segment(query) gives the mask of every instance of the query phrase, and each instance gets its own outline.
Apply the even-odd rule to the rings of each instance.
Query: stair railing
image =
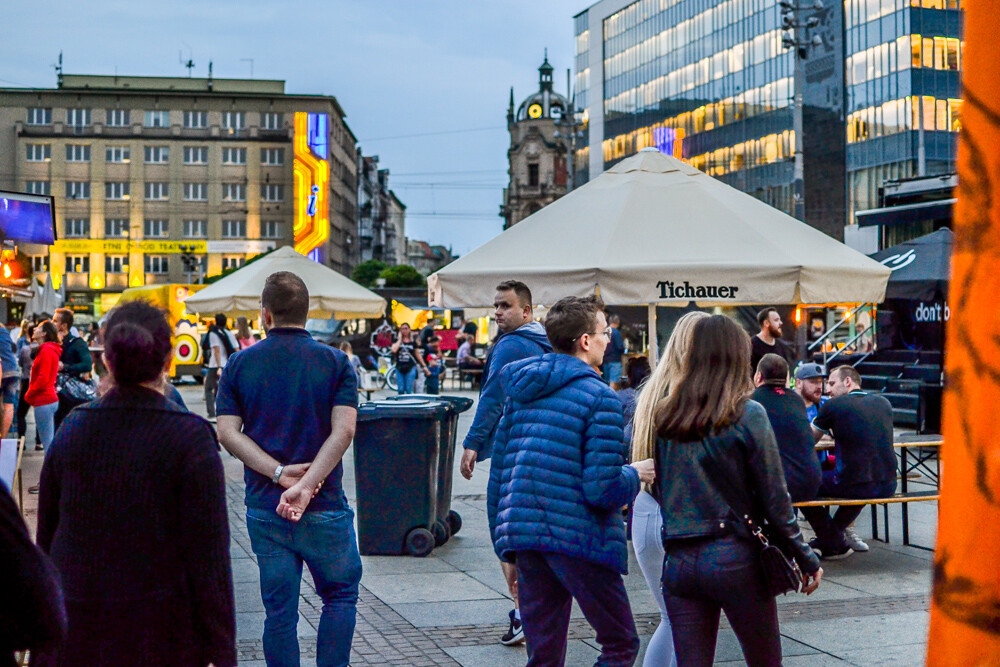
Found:
[[[871,308],[873,304],[862,304],[847,312],[843,318],[816,340],[807,346],[807,352],[813,352],[817,346],[821,346],[825,341],[841,327],[848,323],[857,314]],[[847,348],[865,335],[872,335],[872,352],[869,352],[862,360],[873,353],[875,348],[875,341],[874,337],[875,325],[874,318],[872,318],[872,326],[868,329],[855,335],[844,347],[837,350],[829,357],[827,357],[827,351],[823,348],[823,365],[827,367],[829,363],[839,356]]]

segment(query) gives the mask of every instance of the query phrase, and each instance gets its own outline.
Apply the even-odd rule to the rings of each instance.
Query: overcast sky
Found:
[[[537,88],[538,72],[546,46],[555,72],[556,91],[564,94],[566,69],[573,67],[573,15],[593,4],[587,0],[317,0],[305,2],[185,0],[155,3],[138,0],[47,1],[4,3],[4,39],[0,41],[0,86],[55,87],[54,64],[61,49],[65,73],[186,76],[178,55],[195,60],[194,76],[205,77],[211,59],[216,78],[250,77],[252,58],[254,78],[285,79],[287,93],[336,95],[365,155],[379,155],[380,167],[391,169],[390,186],[407,206],[407,236],[451,246],[462,255],[501,232],[499,207],[507,177],[506,112],[511,85],[518,103]]]

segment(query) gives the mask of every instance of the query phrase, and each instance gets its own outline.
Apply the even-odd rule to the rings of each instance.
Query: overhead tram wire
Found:
[[[502,126],[487,126],[489,127],[470,128],[455,130],[450,130],[400,135],[359,139],[357,143],[361,144],[380,141],[438,136],[479,132],[505,130],[506,128]]]

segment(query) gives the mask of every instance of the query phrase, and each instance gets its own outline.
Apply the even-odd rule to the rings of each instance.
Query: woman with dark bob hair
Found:
[[[753,538],[741,517],[731,508],[729,500],[750,509],[757,524],[766,519],[773,539],[791,551],[803,572],[803,591],[810,594],[818,587],[822,574],[818,558],[802,539],[787,492],[778,448],[767,414],[761,405],[748,399],[753,389],[749,374],[750,341],[746,332],[727,316],[715,315],[695,322],[691,342],[678,377],[671,380],[669,393],[655,408],[657,482],[653,491],[662,509],[665,556],[663,587],[679,667],[713,665],[720,614],[723,610],[739,640],[747,664],[764,667],[781,665],[781,651],[776,602],[765,586],[760,560],[760,542]]]
[[[235,666],[235,620],[223,468],[214,431],[204,419],[183,411],[162,395],[162,378],[172,356],[171,329],[163,312],[145,301],[132,301],[113,308],[106,319],[105,356],[113,385],[101,398],[74,409],[63,422],[46,456],[41,475],[37,542],[51,556],[61,575],[68,617],[68,636],[56,654],[40,656],[37,664],[68,665]]]

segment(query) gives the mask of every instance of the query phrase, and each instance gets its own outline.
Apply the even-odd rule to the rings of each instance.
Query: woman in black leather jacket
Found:
[[[752,538],[719,489],[752,508],[757,521],[766,520],[775,539],[784,541],[804,573],[804,592],[810,593],[818,587],[822,574],[819,561],[800,534],[785,484],[777,445],[764,408],[749,399],[753,387],[748,374],[750,346],[747,334],[730,318],[718,314],[696,323],[683,375],[672,386],[669,396],[656,406],[657,444],[656,448],[657,482],[653,489],[663,511],[663,533],[666,556],[662,581],[679,667],[713,664],[720,614],[724,610],[740,642],[747,664],[765,666],[782,664],[776,603],[765,587],[759,559],[760,543]]]

